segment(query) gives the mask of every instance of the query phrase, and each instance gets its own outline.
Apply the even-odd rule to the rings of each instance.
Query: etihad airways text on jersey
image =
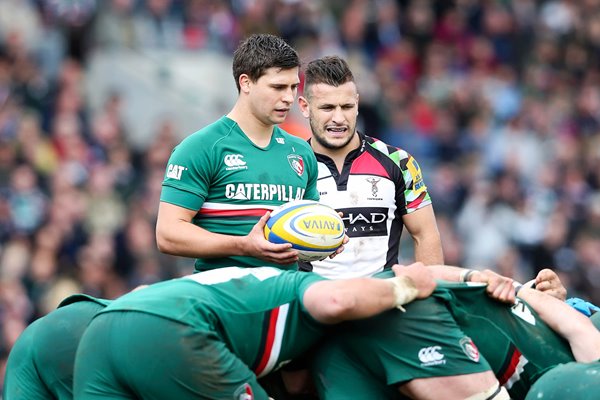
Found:
[[[303,198],[305,192],[305,188],[288,185],[273,184],[241,183],[239,184],[227,184],[225,188],[225,197],[229,199],[260,200],[273,200],[285,202],[293,200],[299,200]]]

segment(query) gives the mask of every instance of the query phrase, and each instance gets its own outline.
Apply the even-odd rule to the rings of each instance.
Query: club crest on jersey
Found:
[[[289,163],[292,169],[300,176],[302,176],[304,169],[304,165],[303,158],[298,155],[292,154],[287,156],[288,160]]]
[[[247,383],[245,383],[236,389],[233,395],[233,400],[253,400],[254,398],[253,392],[251,386]]]
[[[371,193],[373,197],[377,197],[378,191],[377,183],[381,180],[381,178],[377,178],[371,177],[372,178],[367,178],[366,181],[371,184]]]
[[[465,337],[461,339],[459,343],[464,352],[469,358],[475,362],[479,362],[480,357],[479,352],[476,346],[472,340],[472,339],[468,337]]]

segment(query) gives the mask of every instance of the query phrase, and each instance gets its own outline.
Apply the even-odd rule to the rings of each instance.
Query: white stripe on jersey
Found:
[[[234,210],[257,209],[268,209],[272,210],[278,207],[277,205],[269,204],[246,204],[240,205],[228,203],[206,202],[202,204],[201,208],[207,209],[222,210]]]
[[[189,275],[183,277],[180,279],[188,279],[206,285],[212,285],[230,281],[234,279],[239,279],[246,276],[251,275],[261,281],[262,281],[280,274],[284,271],[277,268],[264,266],[266,267],[245,268],[239,267],[229,267],[219,268]]]
[[[279,312],[277,318],[275,330],[275,335],[270,354],[269,359],[264,369],[260,372],[258,376],[259,378],[271,372],[276,365],[278,359],[281,351],[282,341],[285,330],[286,323],[289,310],[289,304],[284,304],[279,307]]]
[[[528,360],[521,354],[519,358],[519,360],[515,369],[515,371],[503,386],[508,390],[510,390],[514,384],[520,380],[520,376],[521,374],[524,370],[524,366],[528,363]]]

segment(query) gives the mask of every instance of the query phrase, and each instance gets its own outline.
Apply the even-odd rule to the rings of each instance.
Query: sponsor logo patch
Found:
[[[387,224],[388,208],[382,207],[366,207],[362,208],[357,207],[353,208],[341,208],[336,210],[344,213],[342,218],[346,228],[346,234],[351,237],[387,236],[388,232]]]
[[[431,366],[442,365],[446,363],[445,356],[441,352],[441,346],[431,346],[420,349],[418,353],[418,357],[421,362],[421,366]]]
[[[188,170],[185,167],[173,164],[169,164],[167,170],[166,177],[169,178],[173,179],[180,180],[182,175],[182,172]]]
[[[304,196],[305,190],[303,187],[288,185],[281,185],[258,183],[240,183],[238,184],[227,184],[225,190],[225,197],[229,199],[248,200],[269,200],[267,201],[276,200],[279,202],[287,202],[293,200],[301,200]]]
[[[424,184],[419,164],[418,165],[417,161],[411,156],[407,163],[407,167],[412,177],[413,183],[414,181],[413,187],[413,191],[418,194],[425,190],[426,186]]]
[[[247,163],[243,160],[244,156],[240,154],[227,154],[224,158],[224,162],[226,166],[226,170],[230,171],[231,170],[235,170],[248,169]]]

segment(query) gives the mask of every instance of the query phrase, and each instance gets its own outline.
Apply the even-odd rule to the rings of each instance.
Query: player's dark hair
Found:
[[[304,85],[304,95],[308,97],[310,87],[313,85],[322,83],[331,86],[337,87],[348,82],[354,82],[354,77],[346,61],[338,56],[326,56],[309,62],[305,70]]]
[[[240,91],[239,76],[246,73],[254,83],[263,75],[267,69],[274,67],[284,69],[290,69],[300,66],[300,60],[297,52],[281,38],[270,34],[253,34],[244,40],[234,52],[233,61],[233,73],[238,91]]]

